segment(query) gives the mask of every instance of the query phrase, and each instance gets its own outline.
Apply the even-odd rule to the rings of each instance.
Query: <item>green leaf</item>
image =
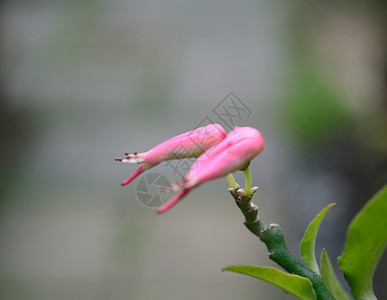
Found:
[[[329,210],[336,203],[331,203],[324,208],[310,223],[305,233],[300,245],[301,258],[307,265],[313,271],[319,273],[319,269],[316,258],[315,253],[315,244],[318,231],[321,223],[326,214]]]
[[[306,300],[316,300],[316,295],[313,289],[312,284],[307,278],[302,277],[298,275],[286,273],[278,269],[270,267],[254,266],[243,265],[241,266],[230,266],[222,270],[225,271],[231,271],[251,276],[267,282],[272,284],[280,288],[285,292],[299,299]]]
[[[338,261],[338,266],[344,273],[344,275],[352,290],[352,294],[356,299],[363,300],[367,300],[376,299],[372,287],[372,278],[378,262],[386,248],[387,244],[387,185],[385,185],[362,209],[353,220],[348,229],[344,250]]]
[[[320,267],[321,269],[321,276],[328,289],[334,297],[335,299],[346,300],[350,300],[351,298],[341,285],[336,276],[333,269],[331,262],[327,253],[325,249],[323,249],[321,253]]]

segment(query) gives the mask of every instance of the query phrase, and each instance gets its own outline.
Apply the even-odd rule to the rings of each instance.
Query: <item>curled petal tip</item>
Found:
[[[128,179],[122,182],[121,185],[121,186],[125,186],[129,184],[132,180],[129,180],[129,177]]]
[[[134,172],[130,177],[121,183],[122,186],[125,186],[132,182],[132,181],[142,173],[145,171],[145,168],[146,167],[142,166]]]
[[[185,189],[181,191],[176,195],[169,201],[157,210],[157,214],[161,214],[167,211],[178,203],[183,197],[189,193],[191,189]]]

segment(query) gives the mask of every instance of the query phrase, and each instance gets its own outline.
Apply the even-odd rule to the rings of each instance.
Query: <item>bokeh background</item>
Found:
[[[203,185],[167,214],[160,216],[137,201],[136,186],[139,179],[124,189],[119,184],[135,170],[137,166],[117,164],[113,159],[125,152],[144,151],[170,137],[210,121],[220,123],[229,131],[228,125],[245,125],[258,128],[266,139],[266,150],[251,163],[254,184],[260,187],[255,197],[263,221],[282,224],[290,250],[298,256],[298,244],[309,221],[329,202],[337,203],[323,222],[317,243],[317,253],[326,248],[333,262],[342,251],[346,229],[351,219],[362,206],[387,180],[387,29],[385,1],[230,1],[50,0],[2,0],[0,11],[0,120],[1,124],[0,171],[0,298],[8,299],[292,299],[287,294],[265,283],[240,275],[221,271],[223,267],[233,264],[273,265],[267,257],[267,249],[244,228],[242,216],[228,194],[226,180],[222,179]],[[385,255],[375,277],[375,289],[381,300],[386,293],[386,259]],[[251,112],[239,115],[223,101],[231,90]],[[179,176],[170,165],[162,164],[151,170],[175,181]],[[219,119],[219,113],[228,111],[235,116]],[[237,175],[238,181],[244,185],[242,176]]]

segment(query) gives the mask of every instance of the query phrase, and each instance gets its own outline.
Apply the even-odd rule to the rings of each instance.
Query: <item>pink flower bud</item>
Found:
[[[164,161],[176,159],[189,158],[197,157],[210,148],[225,138],[226,133],[223,127],[218,124],[211,124],[179,135],[172,138],[143,153],[138,153],[136,152],[132,154],[126,153],[126,158],[116,158],[116,160],[125,163],[143,163],[143,165],[137,170],[126,180],[122,184],[123,186],[128,184],[144,171],[153,167]]]
[[[250,127],[235,127],[222,141],[205,152],[198,158],[192,166],[187,174],[180,182],[175,184],[182,189],[176,196],[163,206],[157,210],[158,213],[163,213],[180,201],[185,195],[189,193],[191,189],[207,181],[222,177],[237,170],[243,170],[247,168],[253,158],[263,151],[264,147],[264,139],[258,130]]]

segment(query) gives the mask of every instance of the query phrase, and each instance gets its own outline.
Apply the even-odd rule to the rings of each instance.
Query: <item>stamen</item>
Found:
[[[146,160],[143,158],[137,157],[129,158],[129,157],[125,159],[121,158],[118,158],[114,160],[119,161],[123,163],[142,163]]]
[[[142,153],[135,152],[134,154],[126,153],[125,154],[126,158],[124,159],[118,160],[124,163],[141,163],[145,162],[145,155],[146,154]]]

